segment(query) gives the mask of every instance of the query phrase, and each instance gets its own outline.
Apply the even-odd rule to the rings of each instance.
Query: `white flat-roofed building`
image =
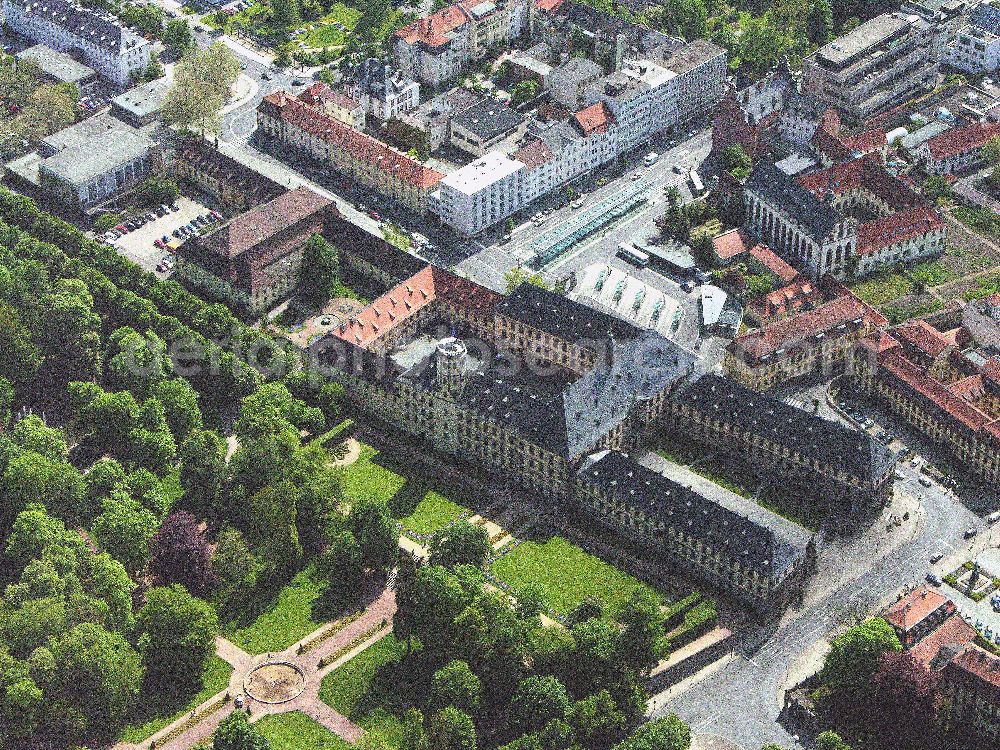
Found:
[[[137,74],[145,70],[150,61],[152,46],[149,41],[98,9],[80,6],[66,0],[2,0],[2,7],[6,26],[13,32],[58,51],[67,52],[79,49],[86,64],[104,77],[121,86],[127,85]]]
[[[515,213],[521,207],[521,180],[525,165],[498,152],[489,152],[482,157],[445,177],[441,182],[437,210],[442,221],[457,232],[467,236],[473,235]]]
[[[941,59],[942,62],[973,74],[993,72],[1000,66],[1000,9],[987,3],[983,3],[972,10],[968,17],[969,23],[953,34],[944,47]]]
[[[803,61],[803,91],[861,120],[894,107],[934,84],[938,70],[934,26],[920,17],[896,12],[884,14],[870,20],[822,47]]]

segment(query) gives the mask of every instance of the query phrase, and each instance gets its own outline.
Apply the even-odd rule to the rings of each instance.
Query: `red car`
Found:
[[[165,244],[161,239],[157,239],[153,242],[155,246],[160,249],[164,249],[165,248]]]
[[[373,219],[377,221],[381,220],[381,216],[380,215],[377,211],[373,210],[369,211],[369,216]]]

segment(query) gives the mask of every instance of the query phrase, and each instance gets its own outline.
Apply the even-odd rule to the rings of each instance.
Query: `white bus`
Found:
[[[691,184],[693,195],[697,197],[703,193],[705,189],[704,185],[696,170],[691,169],[688,176]]]
[[[637,266],[642,267],[648,266],[649,262],[649,255],[637,249],[631,243],[623,242],[619,244],[617,254],[625,260],[632,263]]]

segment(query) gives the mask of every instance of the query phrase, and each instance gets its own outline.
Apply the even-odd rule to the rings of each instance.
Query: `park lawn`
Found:
[[[399,520],[404,529],[420,535],[429,534],[449,524],[467,512],[466,508],[454,502],[435,491],[431,490],[427,492],[412,512]]]
[[[342,714],[346,716],[389,747],[398,748],[402,738],[403,725],[399,718],[380,707],[373,707],[367,710],[361,706],[364,697],[372,688],[380,667],[401,658],[405,647],[390,633],[332,672],[323,680],[319,692],[320,699]]]
[[[363,445],[359,459],[352,464],[338,469],[342,489],[346,498],[351,501],[369,500],[389,504],[406,483],[406,478],[375,462],[380,452],[368,445]]]
[[[233,671],[231,666],[218,656],[212,655],[207,662],[202,677],[203,688],[184,705],[179,707],[175,712],[152,716],[143,716],[140,723],[128,724],[122,733],[121,740],[127,743],[139,743],[206,701],[214,695],[226,689]],[[143,703],[143,709],[147,710],[155,706],[155,700]]]
[[[939,286],[953,280],[958,277],[958,274],[946,265],[942,260],[938,260],[928,261],[915,265],[911,270],[909,274],[910,278],[918,282],[922,282],[925,287],[932,287]]]
[[[491,566],[493,573],[516,591],[530,584],[536,585],[546,605],[559,614],[567,615],[588,597],[598,597],[614,612],[636,591],[650,588],[632,576],[593,556],[562,538],[554,537],[542,544],[531,541],[524,541],[512,551],[496,559]]]
[[[313,618],[313,605],[322,593],[324,585],[310,565],[296,575],[278,594],[274,603],[247,625],[241,626],[237,621],[226,625],[226,635],[235,644],[250,654],[257,654],[284,650],[325,623]]]
[[[300,711],[295,711],[287,713],[265,716],[253,725],[269,740],[271,750],[351,750],[352,745]]]
[[[312,49],[323,49],[327,47],[339,47],[343,45],[345,41],[344,32],[337,28],[328,24],[313,26],[301,39],[306,47]]]
[[[851,291],[862,300],[875,307],[879,308],[893,301],[911,293],[913,289],[913,282],[906,275],[894,272],[885,272],[868,278],[852,286]]]

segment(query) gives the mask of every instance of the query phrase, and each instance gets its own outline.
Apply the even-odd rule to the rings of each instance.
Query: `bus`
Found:
[[[635,265],[643,268],[649,265],[649,255],[637,249],[631,243],[623,242],[618,245],[618,256]]]
[[[692,189],[692,194],[696,197],[702,194],[705,189],[704,185],[696,170],[691,169],[688,176]]]

